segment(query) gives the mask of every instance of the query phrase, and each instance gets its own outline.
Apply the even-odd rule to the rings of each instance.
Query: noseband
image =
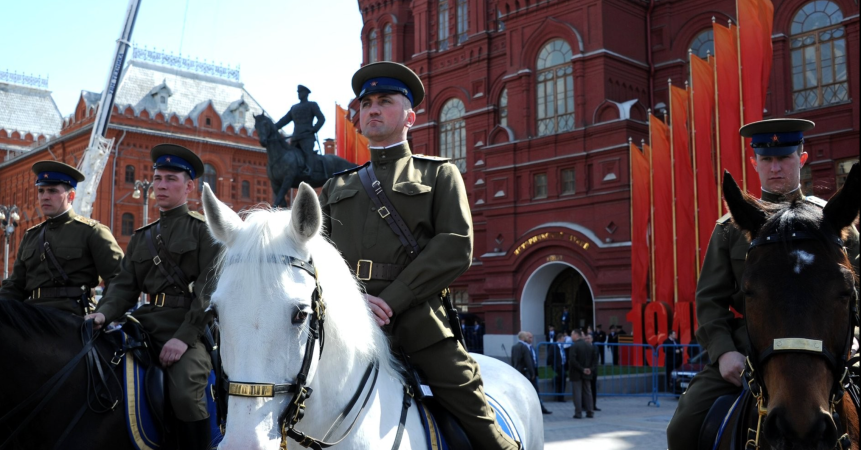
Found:
[[[850,319],[843,349],[836,355],[830,352],[821,340],[802,338],[788,338],[774,339],[772,345],[759,353],[753,346],[748,326],[746,328],[748,339],[748,354],[742,375],[757,403],[758,418],[756,430],[750,429],[744,449],[759,449],[759,440],[762,421],[767,414],[768,392],[762,376],[762,368],[769,358],[778,354],[798,353],[817,356],[826,360],[833,376],[833,382],[830,394],[830,410],[836,425],[840,420],[836,409],[845,394],[844,384],[848,381],[849,365],[847,359],[851,346],[854,326],[859,323],[856,305],[857,295],[853,280],[852,294],[848,309]],[[761,236],[752,240],[745,259],[756,248],[763,245],[805,240],[820,240],[814,234],[804,231],[794,231]],[[852,446],[847,432],[838,438],[833,448],[841,450],[847,450]],[[846,251],[843,240],[838,236],[828,236],[827,241],[839,247],[845,255]]]

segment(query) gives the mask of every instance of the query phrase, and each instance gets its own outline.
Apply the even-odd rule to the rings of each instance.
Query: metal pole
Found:
[[[3,278],[4,280],[9,277],[8,276],[8,264],[9,258],[8,260],[9,252],[9,237],[8,233],[4,230],[5,240],[5,244],[4,267],[4,274]]]
[[[149,188],[148,185],[144,192],[143,203],[143,222],[144,226],[149,223],[148,222],[148,192]]]

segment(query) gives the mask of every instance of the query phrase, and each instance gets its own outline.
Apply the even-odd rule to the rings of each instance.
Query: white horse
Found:
[[[220,273],[212,304],[219,316],[223,367],[232,382],[246,383],[246,393],[255,389],[249,383],[293,384],[302,367],[307,347],[313,344],[307,382],[313,393],[305,403],[307,410],[295,429],[315,438],[334,441],[346,435],[333,449],[389,449],[393,447],[399,426],[404,396],[403,379],[398,362],[392,357],[385,335],[376,324],[353,275],[337,250],[320,234],[321,210],[315,192],[304,182],[300,187],[292,210],[257,210],[249,213],[244,220],[216,198],[207,185],[203,192],[203,202],[209,228],[214,238],[226,246],[218,264]],[[472,355],[480,363],[486,392],[499,402],[510,416],[526,450],[542,450],[544,445],[543,422],[537,395],[529,382],[511,367],[500,361],[480,355]],[[225,436],[218,448],[222,450],[278,450],[281,435],[278,419],[294,394],[276,394],[272,397],[230,396]],[[400,449],[426,449],[424,430],[414,401],[407,413]],[[320,346],[307,339],[313,325],[312,298],[318,282],[325,304],[325,345],[321,353]],[[368,367],[375,363],[379,366],[378,378],[372,389],[362,381]],[[318,273],[318,280],[301,266],[301,261],[312,262]],[[362,394],[353,407],[347,408],[357,392]],[[299,447],[288,439],[289,448]],[[367,407],[360,408],[367,395]]]

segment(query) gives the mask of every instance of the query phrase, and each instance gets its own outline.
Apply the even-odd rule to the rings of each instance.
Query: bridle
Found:
[[[768,392],[762,376],[762,368],[769,358],[778,354],[798,353],[817,356],[825,359],[829,366],[833,377],[833,384],[829,394],[830,410],[835,423],[840,423],[837,407],[845,395],[844,385],[848,380],[850,365],[847,359],[853,336],[853,329],[859,322],[856,304],[857,296],[853,279],[852,293],[848,309],[850,319],[846,332],[846,339],[842,350],[836,355],[829,351],[821,340],[794,337],[774,339],[772,345],[760,352],[753,347],[749,327],[746,327],[748,340],[748,354],[742,375],[756,401],[758,415],[756,429],[748,429],[745,446],[746,450],[758,449],[762,422],[767,413]],[[765,245],[805,240],[820,240],[808,231],[787,231],[789,232],[771,234],[758,237],[752,240],[747,252],[746,259],[755,248]],[[851,443],[848,433],[844,433],[837,440],[832,448],[840,450],[849,450]],[[831,235],[826,238],[828,243],[836,245],[846,254],[846,249],[843,241],[839,236]]]
[[[292,384],[284,384],[235,381],[228,382],[228,395],[246,397],[272,397],[283,394],[293,394],[284,411],[279,416],[278,421],[281,437],[280,449],[286,450],[288,436],[303,446],[319,450],[338,444],[346,438],[352,430],[373,393],[379,372],[378,364],[374,362],[369,364],[358,389],[342,414],[329,429],[338,427],[345,416],[356,404],[369,379],[373,374],[373,379],[359,411],[350,426],[338,441],[330,442],[309,436],[294,427],[304,418],[306,406],[305,401],[312,395],[312,389],[307,386],[310,382],[308,378],[317,344],[319,340],[319,353],[321,357],[325,340],[324,325],[326,314],[326,308],[316,269],[311,260],[306,261],[287,255],[279,255],[269,254],[259,262],[282,264],[303,270],[314,277],[316,286],[312,294],[308,336],[302,365]],[[228,265],[245,261],[235,257],[227,260]]]

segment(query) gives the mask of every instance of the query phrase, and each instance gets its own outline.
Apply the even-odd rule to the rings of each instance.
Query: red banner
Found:
[[[694,181],[689,142],[688,119],[688,110],[689,98],[687,90],[670,86],[671,95],[670,104],[670,113],[672,128],[671,147],[675,183],[676,257],[678,288],[678,301],[695,301],[696,283],[696,243],[694,195]]]
[[[370,159],[370,155],[368,139],[359,133],[348,118],[348,112],[336,104],[336,155],[358,165],[363,164]]]
[[[649,225],[651,202],[649,196],[650,188],[648,156],[642,152],[634,145],[630,143],[630,160],[632,176],[631,186],[632,204],[632,234],[631,238],[632,266],[632,304],[637,305],[645,304],[647,300],[648,273],[650,264]],[[644,146],[644,151],[648,151],[648,146]]]
[[[698,229],[698,242],[700,259],[697,263],[702,264],[712,231],[719,216],[718,180],[714,163],[714,135],[712,126],[714,118],[714,85],[713,70],[710,64],[695,55],[691,55],[691,84],[692,122],[694,150],[694,157],[696,170]]]
[[[654,262],[654,277],[656,297],[652,301],[662,301],[672,305],[674,301],[673,236],[672,210],[673,206],[672,197],[672,168],[668,127],[653,115],[650,115],[650,149],[653,190],[652,194],[653,206],[652,217],[656,218],[653,222]]]
[[[739,78],[736,28],[732,26],[728,28],[713,22],[715,57],[715,76],[716,80],[715,99],[717,106],[716,135],[718,139],[717,146],[719,153],[719,169],[718,173],[722,174],[724,170],[728,170],[736,180],[742,180],[743,174],[742,157],[739,132],[741,125],[739,103],[740,105]]]

